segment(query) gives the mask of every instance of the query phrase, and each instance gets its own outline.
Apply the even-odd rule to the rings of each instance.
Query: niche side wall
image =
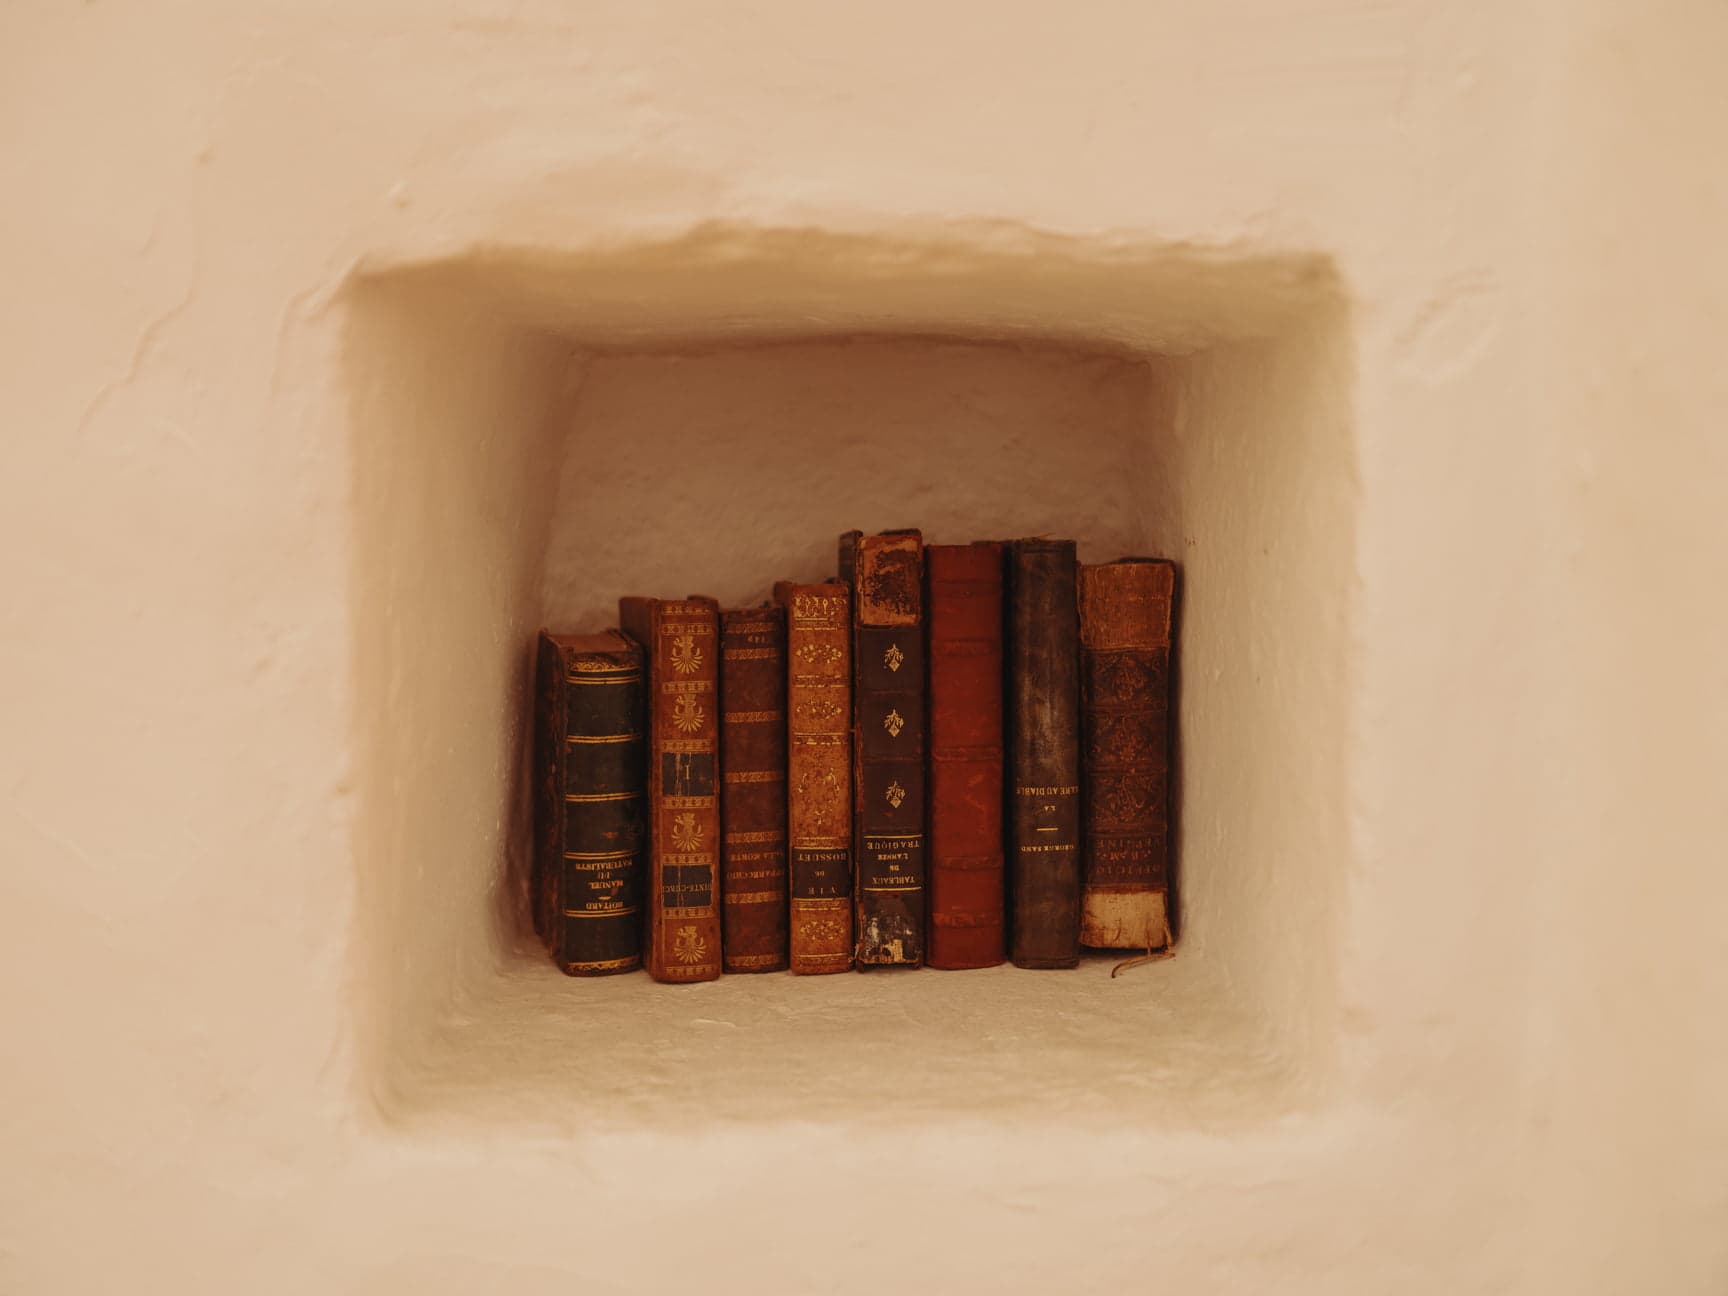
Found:
[[[1230,343],[1184,358],[1152,358],[1147,434],[1141,463],[1145,548],[1181,558],[1183,583],[1177,689],[1182,744],[1177,793],[1184,956],[1219,963],[1219,974],[1262,1010],[1281,1036],[1293,1083],[1312,1092],[1324,1083],[1335,1025],[1338,944],[1343,928],[1350,857],[1347,750],[1355,591],[1355,509],[1359,486],[1350,427],[1354,360],[1345,313],[1336,302],[1320,302],[1274,337]]]
[[[526,645],[538,623],[538,588],[553,491],[543,463],[558,447],[556,412],[576,380],[567,344],[518,325],[460,294],[429,292],[416,283],[387,280],[358,282],[349,293],[348,379],[353,401],[352,474],[355,528],[350,594],[356,613],[357,938],[352,958],[356,992],[356,1035],[372,1098],[385,1105],[462,986],[492,975],[508,937],[500,915],[505,861],[527,845],[526,789],[520,785],[528,672]]]

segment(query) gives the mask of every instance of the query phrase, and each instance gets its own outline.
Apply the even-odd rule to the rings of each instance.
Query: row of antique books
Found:
[[[723,612],[710,597],[621,599],[620,629],[583,637],[541,632],[537,649],[534,921],[556,964],[572,976],[646,969],[659,982],[696,982],[740,972],[826,973],[885,966],[1069,968],[1086,948],[1150,953],[1170,950],[1168,794],[1173,563],[1151,558],[1081,566],[1074,541],[1045,539],[925,546],[917,530],[841,536],[838,577],[819,584],[780,583],[764,606]]]

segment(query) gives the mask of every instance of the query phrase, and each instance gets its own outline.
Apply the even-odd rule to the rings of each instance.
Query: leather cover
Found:
[[[1155,950],[1168,948],[1171,936],[1167,903],[1170,847],[1169,819],[1171,631],[1175,576],[1173,563],[1152,559],[1124,559],[1114,563],[1082,566],[1079,581],[1083,677],[1085,808],[1081,942],[1089,948]]]
[[[853,881],[850,722],[851,675],[849,590],[842,583],[798,584],[783,581],[775,586],[774,598],[787,612],[788,702],[788,840],[790,871],[790,968],[793,973],[814,974],[848,971],[853,965]]]
[[[929,725],[929,966],[948,970],[998,965],[1005,959],[1003,820],[1003,545],[985,542],[969,545],[927,546]]]
[[[1079,648],[1075,541],[1024,538],[1011,543],[1009,566],[1010,605],[1009,672],[1011,822],[1009,870],[1012,899],[1011,958],[1017,966],[1028,968],[1076,967],[1079,955],[1080,853]]]
[[[641,899],[643,884],[644,671],[642,650],[616,631],[586,636],[556,635],[542,630],[537,643],[534,904],[535,927],[557,965],[570,975],[605,975],[641,967]]]
[[[718,899],[719,804],[717,795],[718,735],[718,607],[712,598],[693,596],[678,602],[633,597],[620,600],[620,618],[625,630],[645,648],[648,670],[648,918],[646,957],[648,972],[658,981],[679,983],[712,980],[721,974],[721,928]]]
[[[723,966],[726,973],[784,970],[788,964],[788,882],[786,773],[786,645],[784,608],[769,607],[723,612],[721,619],[721,785],[722,835],[721,866]]]
[[[924,956],[926,892],[925,796],[925,664],[923,610],[923,546],[919,532],[908,530],[865,536],[854,531],[841,538],[843,572],[849,571],[853,591],[854,671],[853,717],[856,962],[861,970],[873,966],[919,966]]]

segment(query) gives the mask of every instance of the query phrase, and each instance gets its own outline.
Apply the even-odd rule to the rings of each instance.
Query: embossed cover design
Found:
[[[926,546],[929,704],[929,966],[948,970],[998,965],[1005,960],[1003,814],[1003,675],[1004,555],[1001,543]]]
[[[641,649],[616,631],[582,637],[540,632],[536,649],[535,830],[532,893],[535,928],[557,965],[570,975],[604,975],[632,970],[641,966],[641,901],[643,885],[644,719],[644,661]]]
[[[1012,542],[1009,561],[1010,624],[1008,673],[1010,734],[1010,887],[1012,898],[1011,958],[1017,966],[1032,968],[1076,967],[1079,956],[1081,795],[1079,653],[1076,543],[1069,540],[1025,539]]]
[[[1169,784],[1171,765],[1170,698],[1174,564],[1157,559],[1124,559],[1114,563],[1083,566],[1079,575],[1085,739],[1084,767],[1087,783],[1081,941],[1088,948],[1162,950],[1172,943],[1168,895],[1170,856]]]
[[[787,610],[787,707],[788,845],[790,869],[790,968],[794,973],[815,974],[847,971],[853,966],[853,873],[850,721],[851,701],[851,618],[849,589],[841,583],[802,584],[780,582],[774,588],[774,601]]]
[[[919,965],[923,960],[926,918],[925,671],[922,537],[915,529],[868,536],[853,531],[840,537],[841,569],[853,588],[853,702],[856,961],[859,967]]]
[[[719,616],[714,599],[692,595],[683,601],[629,597],[620,600],[620,619],[626,632],[644,647],[647,662],[648,712],[648,913],[646,961],[650,975],[662,982],[684,983],[716,979],[721,973],[722,932],[719,911],[720,817],[718,791],[719,735]]]
[[[723,612],[721,619],[721,682],[722,934],[723,968],[728,973],[784,970],[788,965],[788,884],[786,762],[787,737],[785,609],[775,606]]]

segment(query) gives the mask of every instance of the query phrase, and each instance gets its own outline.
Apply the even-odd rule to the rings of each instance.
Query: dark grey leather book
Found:
[[[1011,902],[1010,954],[1014,965],[1027,968],[1070,968],[1079,960],[1081,873],[1080,661],[1076,543],[1069,540],[1023,539],[1011,543],[1008,570],[1010,606],[1007,685],[1009,696],[1009,878]]]

